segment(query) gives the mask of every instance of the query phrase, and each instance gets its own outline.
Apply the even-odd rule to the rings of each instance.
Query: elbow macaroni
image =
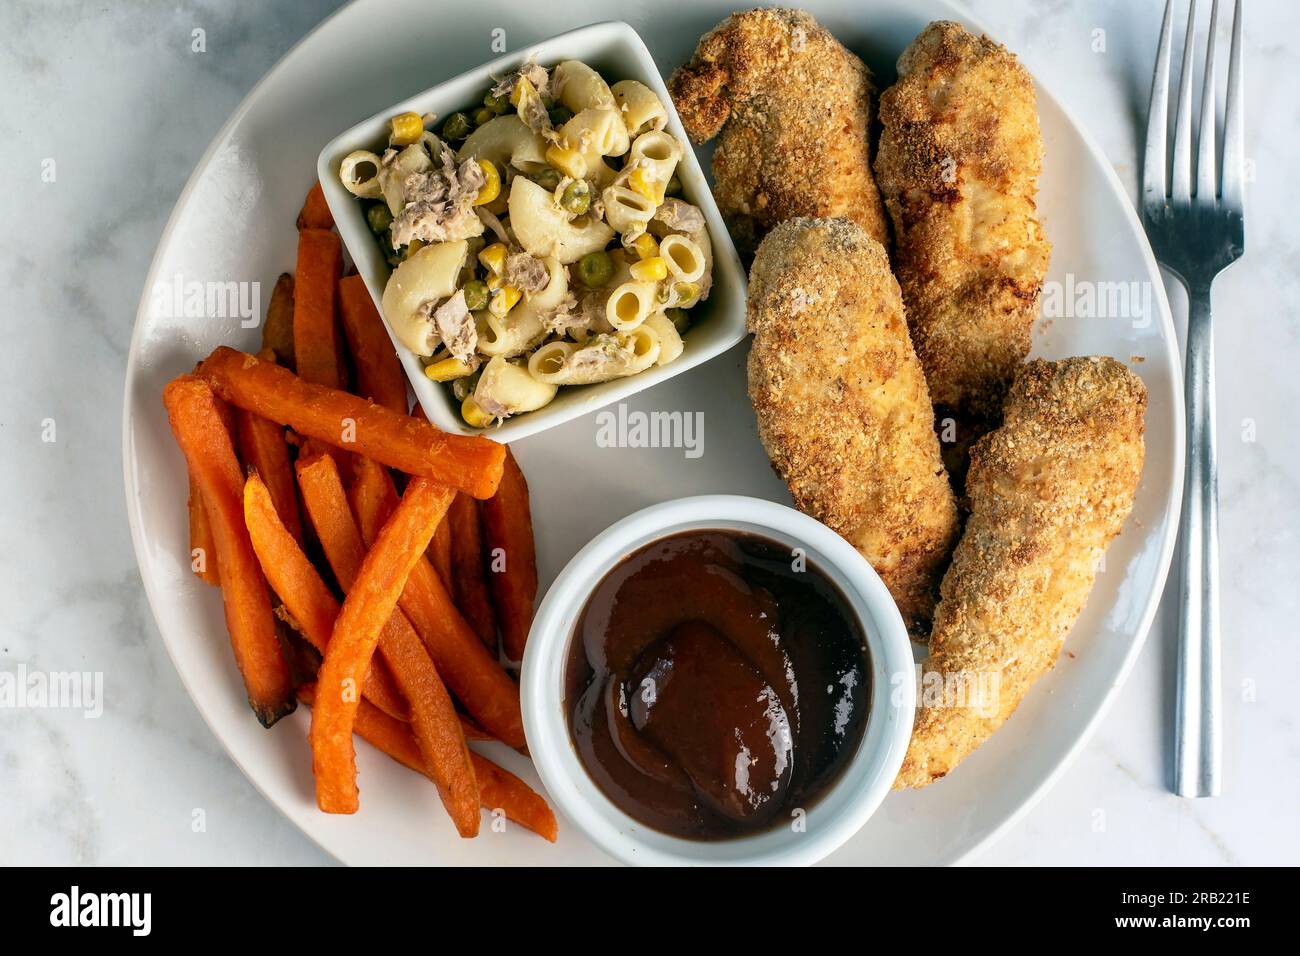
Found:
[[[462,161],[469,158],[488,160],[500,168],[507,164],[525,172],[535,172],[546,167],[546,144],[542,137],[533,132],[514,114],[491,119],[468,136],[458,153],[458,158]]]
[[[587,108],[613,109],[616,105],[614,96],[605,80],[591,67],[579,61],[569,60],[561,63],[552,71],[551,86],[556,99],[575,114]]]
[[[440,340],[431,316],[425,313],[423,307],[449,297],[456,292],[458,279],[468,252],[468,243],[462,240],[427,245],[406,259],[391,275],[382,297],[383,313],[398,339],[416,354],[425,357],[432,355]]]
[[[631,79],[611,84],[581,61],[568,60],[547,71],[534,64],[500,81],[518,94],[449,117],[438,136],[417,126],[413,114],[381,154],[360,149],[343,158],[338,171],[343,185],[367,206],[367,218],[393,268],[383,295],[383,313],[398,341],[427,360],[426,376],[453,391],[466,422],[476,428],[547,405],[562,386],[595,384],[629,376],[675,361],[684,351],[685,308],[708,294],[713,252],[696,210],[677,200],[664,204],[687,146],[666,130],[668,107],[648,85]],[[467,356],[448,359],[437,324],[449,338],[474,341]],[[472,202],[471,229],[438,216]],[[496,234],[477,238],[484,223]],[[694,213],[690,223],[674,214]],[[431,240],[470,234],[470,239]]]
[[[666,109],[654,92],[642,83],[632,80],[624,80],[614,84],[611,89],[629,135],[634,136],[648,129],[661,130],[666,122],[667,116]]]
[[[491,414],[498,415],[502,412],[506,415],[535,410],[547,404],[554,398],[557,388],[555,384],[539,380],[529,373],[528,369],[511,363],[501,356],[496,356],[489,361],[483,370],[473,394],[478,406]]]

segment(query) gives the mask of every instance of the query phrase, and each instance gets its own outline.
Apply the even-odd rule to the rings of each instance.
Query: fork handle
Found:
[[[1215,402],[1210,289],[1208,285],[1189,288],[1185,394],[1187,428],[1186,467],[1182,512],[1181,587],[1178,644],[1174,792],[1185,797],[1210,797],[1221,793],[1221,693],[1218,570],[1217,473],[1215,442]]]

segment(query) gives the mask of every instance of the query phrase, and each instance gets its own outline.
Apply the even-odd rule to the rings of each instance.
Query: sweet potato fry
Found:
[[[343,343],[336,312],[337,285],[342,265],[341,241],[337,234],[323,229],[304,229],[299,234],[298,255],[294,289],[293,329],[296,373],[306,381],[336,389],[346,388],[346,368],[343,358]]]
[[[413,564],[399,603],[424,643],[443,680],[475,721],[495,738],[519,750],[525,746],[518,687],[461,616],[431,564],[423,556]],[[366,543],[374,542],[396,504],[396,491],[386,470],[367,459],[358,459],[357,478],[348,494]]]
[[[557,821],[546,801],[522,780],[481,755],[471,752],[471,760],[480,785],[480,800],[483,807],[492,810],[500,809],[508,819],[555,843],[558,833]],[[363,700],[358,709],[354,725],[356,735],[404,766],[427,777],[429,774],[414,736],[409,727],[395,720]],[[310,708],[315,699],[315,685],[304,685],[298,689],[299,699]]]
[[[269,593],[242,517],[243,476],[215,394],[205,382],[190,375],[181,375],[166,386],[163,396],[171,427],[200,489],[216,549],[226,618],[236,662],[245,683],[249,701],[260,722],[267,727],[295,708],[289,669],[280,649]]]
[[[256,554],[270,584],[292,617],[297,630],[317,651],[324,652],[340,609],[337,601],[301,548],[282,522],[267,486],[259,476],[253,474],[245,483],[243,499],[244,519]],[[408,720],[406,705],[382,662],[374,660],[362,684],[362,693],[378,707],[395,718]]]
[[[334,220],[323,193],[322,185],[317,180],[308,192],[303,206],[297,218],[297,230],[314,229],[328,230],[333,228]]]
[[[474,769],[480,782],[480,794],[482,806],[494,812],[500,810],[508,819],[536,833],[553,844],[558,836],[558,826],[553,812],[545,800],[522,780],[503,768],[478,754],[473,754]]]
[[[299,433],[375,460],[409,474],[428,477],[481,499],[492,496],[499,482],[505,453],[504,446],[484,437],[447,435],[428,423],[395,412],[339,390],[311,384],[280,367],[227,347],[219,347],[203,362],[201,373],[221,396],[236,405],[292,428]]]
[[[493,596],[505,656],[512,661],[521,661],[533,616],[538,586],[535,547],[526,480],[507,446],[502,480],[495,495],[481,504],[483,531],[489,558],[488,582]]]
[[[449,511],[447,521],[450,525],[452,590],[457,608],[490,651],[495,653],[497,645],[497,624],[488,589],[481,523],[477,503],[467,495],[459,492]]]
[[[262,347],[272,349],[279,364],[291,370],[295,368],[293,325],[294,278],[290,273],[283,273],[278,278],[274,286],[268,306],[262,334]]]
[[[379,532],[339,613],[318,677],[318,704],[313,711],[310,733],[318,806],[327,813],[353,813],[358,809],[355,758],[351,735],[360,696],[356,691],[368,669],[372,655],[413,566],[420,561],[454,494],[447,488],[423,477],[412,479],[395,511]]]
[[[201,491],[193,475],[189,473],[188,510],[190,537],[191,569],[206,583],[220,587],[219,569],[215,546]],[[229,434],[235,435],[235,410],[225,400],[217,399],[216,403],[220,417]]]
[[[220,586],[219,570],[216,549],[201,492],[193,474],[189,475],[188,509],[190,540],[191,568],[208,585]]]
[[[360,275],[344,276],[339,283],[339,309],[355,374],[354,393],[404,416],[408,411],[407,382],[396,352],[380,315]]]
[[[425,648],[404,614],[395,608],[379,640],[378,650],[392,671],[410,706],[410,717],[415,736],[446,808],[462,837],[476,836],[479,822],[479,796],[466,742],[453,704]],[[333,460],[324,455],[299,468],[299,480],[308,514],[340,586],[347,592],[353,588],[365,556],[365,547],[352,515],[346,495]]]
[[[293,473],[290,462],[283,426],[243,409],[236,409],[236,429],[240,456],[245,466],[260,475],[269,491],[283,525],[298,542],[302,542],[302,530]],[[274,362],[274,351],[264,348],[259,357],[264,361]]]

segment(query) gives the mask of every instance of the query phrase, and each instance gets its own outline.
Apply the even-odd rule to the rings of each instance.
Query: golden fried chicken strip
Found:
[[[761,436],[777,474],[788,483],[797,507],[828,525],[854,545],[880,574],[912,631],[924,633],[935,601],[935,586],[957,530],[956,504],[941,461],[925,379],[909,340],[899,291],[883,247],[853,221],[797,218],[775,226],[759,247],[750,276],[747,324],[754,337],[748,363],[749,389]]]
[[[1051,250],[1037,219],[1035,200],[1042,150],[1032,79],[1011,53],[989,39],[972,35],[957,23],[940,21],[930,24],[903,53],[898,62],[899,81],[880,96],[880,117],[883,128],[875,162],[876,178],[895,227],[894,263],[907,309],[913,343],[924,368],[934,404],[981,416],[995,418],[1006,390],[1030,347],[1030,335]]]
[[[948,773],[1005,722],[1036,681],[1054,665],[1064,640],[1088,597],[1102,552],[1129,515],[1142,468],[1146,388],[1140,379],[1119,362],[1105,357],[1081,357],[1052,362],[1036,360],[1025,365],[1008,394],[1003,425],[974,445],[966,486],[972,509],[943,581],[921,685],[922,695],[909,748],[895,787],[921,787]],[[995,690],[991,698],[962,695],[980,689]]]
[[[722,132],[713,158],[714,192],[738,248],[747,256],[770,227],[793,216],[846,217],[859,222],[876,241],[889,242],[883,207],[870,168],[868,130],[873,89],[869,70],[810,15],[802,11],[774,8],[734,13],[701,39],[693,59],[671,76],[670,91],[689,137],[699,144]]]

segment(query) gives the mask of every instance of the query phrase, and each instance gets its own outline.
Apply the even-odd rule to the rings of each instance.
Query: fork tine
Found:
[[[1242,62],[1242,33],[1243,7],[1242,0],[1236,0],[1232,28],[1232,37],[1224,120],[1223,168],[1221,194],[1224,204],[1239,212],[1243,209],[1243,188],[1244,168]]]
[[[1153,80],[1144,153],[1143,186],[1144,206],[1149,212],[1164,206],[1167,191],[1167,132],[1172,23],[1174,0],[1166,0]]]
[[[1190,203],[1191,190],[1192,146],[1192,88],[1193,82],[1196,0],[1192,0],[1189,6],[1188,23],[1183,49],[1183,54],[1174,126],[1174,150],[1172,166],[1171,203]]]
[[[1199,203],[1214,204],[1217,188],[1216,143],[1216,107],[1217,101],[1215,75],[1216,35],[1218,0],[1213,0],[1210,18],[1198,133],[1196,197]]]

